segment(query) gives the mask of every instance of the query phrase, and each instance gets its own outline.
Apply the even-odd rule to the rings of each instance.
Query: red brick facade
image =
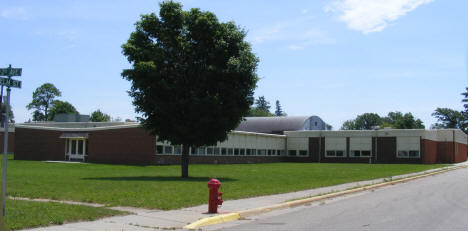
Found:
[[[151,164],[155,151],[155,147],[156,141],[154,137],[149,135],[146,131],[140,128],[123,128],[121,129],[109,129],[92,131],[88,132],[88,162],[106,163],[125,164],[135,164],[142,165]]]
[[[14,157],[15,159],[28,160],[65,160],[65,140],[58,137],[63,133],[59,131],[37,129],[21,128],[15,128]]]
[[[15,137],[15,132],[11,132],[11,130],[8,135],[8,153],[14,153]],[[0,152],[3,153],[4,148],[3,144],[4,140],[4,135],[3,130],[0,134]]]

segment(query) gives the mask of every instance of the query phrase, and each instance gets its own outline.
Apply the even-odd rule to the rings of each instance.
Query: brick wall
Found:
[[[65,139],[60,139],[59,136],[63,133],[59,131],[44,130],[23,128],[15,128],[14,158],[20,160],[65,160]]]
[[[111,129],[94,131],[90,131],[88,137],[88,162],[106,163],[127,164],[147,165],[152,163],[152,157],[155,152],[155,146],[156,142],[154,137],[149,135],[146,131],[140,128],[124,128],[120,129]]]
[[[439,142],[425,139],[422,139],[421,142],[421,147],[422,163],[427,164],[433,164],[437,162],[438,158],[438,143]]]
[[[15,136],[15,132],[9,132],[8,137],[8,153],[14,153]],[[4,146],[3,145],[4,139],[4,135],[3,131],[1,132],[0,133],[0,153],[3,153]]]

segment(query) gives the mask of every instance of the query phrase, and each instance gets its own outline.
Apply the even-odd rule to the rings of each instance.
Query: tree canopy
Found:
[[[99,109],[91,113],[90,120],[90,121],[95,122],[107,122],[111,120],[110,114],[109,116],[108,114],[101,112]]]
[[[348,120],[344,122],[341,128],[343,130],[368,130],[373,129],[377,126],[382,127],[390,127],[396,129],[423,129],[424,127],[423,122],[419,119],[415,119],[411,113],[402,113],[397,111],[395,112],[389,112],[387,116],[381,117],[375,113],[366,113],[359,115],[353,120]]]
[[[49,116],[49,109],[51,105],[55,98],[61,96],[60,90],[56,88],[53,84],[49,83],[45,83],[36,89],[33,93],[32,100],[26,107],[29,110],[34,109],[33,116],[33,121],[44,121],[48,120]]]
[[[52,121],[54,118],[56,114],[79,114],[75,107],[71,104],[69,102],[58,100],[54,100],[51,104],[51,106],[48,117],[48,121]]]
[[[246,32],[232,22],[221,23],[213,13],[194,8],[188,11],[184,11],[181,4],[170,1],[160,3],[159,16],[154,13],[142,15],[128,41],[122,45],[123,53],[131,64],[133,68],[122,71],[122,76],[132,84],[129,93],[133,100],[136,112],[142,116],[138,118],[144,128],[161,140],[166,140],[175,145],[182,144],[183,148],[181,160],[183,177],[188,177],[188,148],[215,144],[227,138],[227,133],[237,127],[243,117],[246,116],[253,101],[253,94],[258,78],[256,72],[258,59],[251,51],[250,45],[244,41]]]
[[[438,122],[432,125],[432,128],[438,129],[443,128],[458,128],[466,131],[466,127],[464,121],[463,111],[458,111],[448,108],[437,108],[432,115],[433,116],[438,120]]]
[[[275,116],[286,116],[287,114],[282,110],[282,106],[280,104],[279,100],[276,100],[275,104],[276,108],[275,112]]]

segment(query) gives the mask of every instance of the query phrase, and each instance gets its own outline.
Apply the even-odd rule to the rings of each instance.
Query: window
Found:
[[[307,156],[308,154],[306,150],[299,150],[299,155],[302,156]]]
[[[225,148],[221,148],[221,155],[226,155],[227,153],[227,149]]]
[[[240,155],[245,155],[245,149],[240,149]]]
[[[361,156],[364,157],[370,157],[371,155],[371,151],[367,150],[363,151],[365,150],[361,151]]]
[[[246,149],[246,155],[251,155],[251,149]]]
[[[164,154],[172,154],[172,146],[164,146]]]
[[[346,157],[346,138],[344,137],[326,137],[325,140],[325,157]]]
[[[350,157],[371,157],[372,142],[372,138],[370,137],[350,137]]]
[[[268,150],[267,152],[269,157],[270,156],[272,155],[272,150]]]
[[[277,152],[276,152],[278,156],[280,156],[282,152],[282,150],[277,150]]]
[[[288,150],[289,157],[290,156],[296,156],[296,150]]]
[[[326,155],[324,156],[329,157],[335,157],[336,155],[335,156],[335,151],[333,151],[327,150],[326,153]]]
[[[409,157],[408,152],[409,151],[403,151],[399,150],[397,154],[397,157],[400,158],[407,158]]]
[[[412,158],[419,158],[420,156],[420,155],[419,151],[414,150],[410,150],[409,153],[409,157]]]
[[[192,155],[196,155],[197,153],[196,152],[196,148],[192,147],[190,149],[190,154]]]
[[[198,155],[205,155],[206,154],[205,151],[205,147],[199,147],[197,150]]]
[[[258,150],[258,155],[266,155],[266,150],[264,149],[260,149],[262,150]]]
[[[76,154],[76,148],[77,140],[72,140],[72,146],[71,144],[72,148],[70,153],[72,154]]]
[[[157,145],[156,148],[156,154],[163,154],[163,146],[161,145]]]
[[[213,148],[212,147],[208,147],[207,150],[207,155],[213,155]]]
[[[233,150],[234,149],[230,148],[228,150],[228,155],[233,155]]]
[[[240,149],[236,148],[234,150],[234,155],[239,155],[239,150]]]
[[[213,149],[213,154],[215,155],[219,155],[220,151],[220,148],[216,147]]]
[[[420,150],[419,152],[420,144],[420,137],[397,137],[397,158],[420,158]]]
[[[338,150],[340,151],[336,151],[335,153],[336,157],[344,157],[345,155],[344,156],[344,151]]]
[[[257,155],[257,150],[256,149],[252,149],[251,155]]]
[[[361,151],[359,150],[351,150],[350,158],[351,157],[360,157],[361,155]]]
[[[177,145],[175,146],[174,147],[174,154],[179,155],[182,153],[182,146],[181,145]]]

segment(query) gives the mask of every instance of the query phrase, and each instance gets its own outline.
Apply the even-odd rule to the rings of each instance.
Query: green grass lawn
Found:
[[[387,164],[342,164],[306,163],[243,164],[229,165],[191,165],[189,170],[191,178],[187,179],[180,179],[180,166],[128,166],[122,165],[47,163],[36,161],[30,161],[8,160],[7,195],[11,196],[35,198],[44,198],[102,203],[114,206],[128,206],[165,209],[173,209],[207,203],[208,193],[207,183],[210,177],[219,178],[222,184],[223,199],[233,199],[288,192],[333,185],[350,182],[386,177],[436,168],[443,165]]]
[[[46,226],[54,224],[61,224],[76,221],[86,221],[95,220],[104,217],[122,214],[126,214],[123,212],[102,208],[98,208],[76,205],[68,205],[59,203],[47,202],[38,202],[14,200],[6,200],[6,222],[8,229],[14,230],[42,226]],[[0,230],[3,230],[1,226]]]

